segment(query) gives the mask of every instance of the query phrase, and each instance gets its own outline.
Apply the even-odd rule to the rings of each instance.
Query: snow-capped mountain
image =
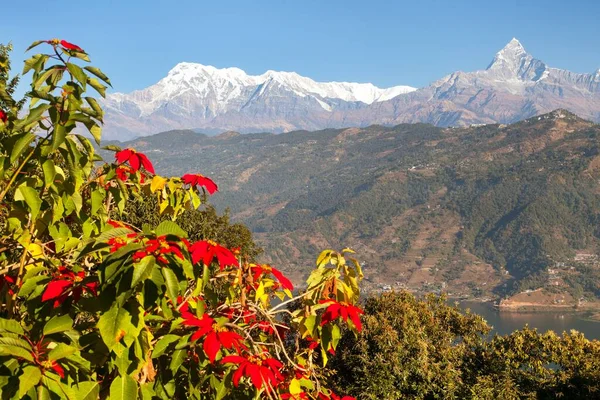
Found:
[[[407,86],[397,86],[383,90],[369,83],[317,82],[293,72],[268,71],[260,76],[249,75],[237,68],[219,68],[192,63],[179,63],[165,77],[153,86],[129,94],[117,93],[109,95],[104,103],[108,112],[105,137],[122,139],[135,135],[145,135],[175,128],[205,128],[211,130],[222,130],[233,129],[242,131],[263,130],[281,131],[300,128],[315,129],[321,127],[315,115],[328,114],[334,110],[364,107],[375,102],[385,101],[417,89]]]
[[[600,69],[590,74],[583,74],[552,68],[528,53],[517,39],[512,39],[493,59],[487,69],[473,72],[455,72],[419,90],[408,86],[398,86],[382,89],[368,83],[318,82],[291,72],[268,71],[260,76],[249,75],[237,68],[219,68],[190,63],[179,63],[158,83],[145,89],[126,94],[118,93],[108,95],[104,103],[107,112],[104,138],[121,140],[179,128],[198,129],[209,132],[232,130],[243,132],[271,131],[278,132],[300,129],[310,130],[376,124],[396,124],[406,122],[425,122],[440,126],[455,126],[485,123],[510,123],[559,108],[567,109],[586,119],[600,121]]]
[[[600,122],[600,73],[584,74],[553,68],[529,54],[517,39],[512,39],[504,48],[497,53],[487,69],[473,72],[455,72],[439,80],[424,88],[379,104],[371,105],[368,109],[359,111],[360,117],[353,117],[358,121],[372,118],[380,124],[396,124],[406,122],[425,122],[440,126],[462,126],[472,124],[503,123],[511,123],[560,108],[564,108],[586,119]]]

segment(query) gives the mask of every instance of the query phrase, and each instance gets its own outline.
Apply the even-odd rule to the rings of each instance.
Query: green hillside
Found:
[[[126,144],[146,153],[154,160],[158,172],[175,175],[199,170],[219,182],[220,192],[212,199],[215,205],[225,204],[230,207],[232,218],[248,225],[265,251],[264,259],[280,265],[297,280],[307,272],[319,248],[349,246],[357,250],[364,262],[370,288],[387,286],[425,291],[443,290],[457,296],[501,296],[544,287],[550,293],[564,293],[568,299],[593,298],[600,293],[595,263],[600,234],[600,160],[598,150],[600,127],[565,111],[558,111],[508,126],[498,125],[445,129],[422,124],[328,130],[313,132],[299,131],[275,135],[266,133],[241,135],[231,132],[212,137],[188,131],[173,131],[139,139]]]

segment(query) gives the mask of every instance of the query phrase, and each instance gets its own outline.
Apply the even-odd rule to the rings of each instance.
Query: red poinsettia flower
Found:
[[[233,376],[233,384],[238,387],[240,379],[244,376],[249,378],[256,389],[260,389],[264,386],[268,389],[277,387],[284,379],[279,370],[284,366],[281,362],[269,356],[269,353],[266,352],[259,355],[250,355],[246,357],[239,355],[231,355],[227,356],[222,359],[222,364],[237,364],[238,368]]]
[[[244,308],[238,308],[230,307],[221,312],[223,315],[227,317],[230,321],[234,321],[241,320],[246,324],[248,324],[256,320],[256,312],[254,312]]]
[[[113,253],[120,249],[122,247],[126,246],[127,242],[125,238],[120,237],[116,237],[108,240],[107,244],[111,246],[110,248],[110,252]]]
[[[0,110],[0,121],[3,121],[1,122],[6,123],[8,118],[7,114],[2,110]]]
[[[115,170],[118,179],[122,181],[126,181],[128,180],[130,175],[133,171],[130,167],[124,165],[121,165],[117,166],[116,171]]]
[[[109,219],[108,221],[107,219],[107,223],[113,227],[116,228],[128,227],[126,224],[120,221],[116,221],[116,220]]]
[[[318,347],[320,343],[316,340],[310,336],[309,335],[306,339],[308,343],[308,346],[310,350],[314,350]]]
[[[239,266],[238,261],[233,253],[228,249],[210,240],[208,241],[198,241],[188,247],[191,254],[193,263],[195,264],[202,260],[203,263],[208,266],[214,259],[216,257],[222,271],[227,266]]]
[[[267,264],[261,265],[255,265],[251,266],[251,270],[253,277],[254,282],[258,282],[262,274],[271,274],[278,280],[280,284],[284,289],[293,290],[293,284],[288,278],[284,276],[282,272],[271,266]]]
[[[85,272],[83,271],[76,274],[72,271],[63,266],[59,267],[59,272],[50,282],[46,288],[42,296],[42,301],[54,300],[54,304],[53,307],[56,308],[60,305],[70,296],[72,297],[74,301],[78,301],[83,293],[87,292],[96,296],[97,292],[98,282],[93,282],[81,283],[85,277]]]
[[[168,264],[168,260],[163,256],[167,254],[173,254],[183,260],[184,257],[179,246],[176,242],[166,240],[166,236],[160,236],[155,239],[151,239],[146,242],[146,247],[142,250],[134,253],[133,258],[134,261],[138,261],[149,255],[154,256],[156,260],[164,264]]]
[[[0,292],[2,291],[4,287],[8,287],[8,293],[12,296],[15,292],[12,287],[16,282],[16,278],[8,275],[0,275]]]
[[[200,174],[186,174],[181,178],[184,184],[188,184],[194,186],[199,186],[204,187],[209,194],[214,194],[214,192],[218,191],[218,187],[216,183],[211,179]]]
[[[115,154],[116,161],[121,164],[128,162],[134,172],[139,170],[141,165],[150,173],[155,174],[154,169],[152,164],[146,155],[137,152],[133,149],[128,148],[120,151]]]
[[[230,330],[226,327],[218,325],[214,319],[207,314],[203,314],[202,318],[198,318],[190,312],[185,305],[182,309],[183,325],[188,326],[194,326],[199,328],[190,338],[193,342],[205,336],[203,348],[211,363],[213,363],[221,347],[228,349],[234,348],[239,352],[242,348],[246,348],[243,343],[243,337],[237,333]]]
[[[31,354],[33,357],[35,363],[41,368],[41,371],[43,374],[45,370],[52,370],[58,374],[63,379],[65,375],[65,372],[62,366],[53,360],[47,360],[47,354],[49,351],[48,346],[49,342],[42,339],[34,344],[28,337],[24,338],[28,341],[32,348]]]
[[[80,52],[84,53],[85,51],[80,47],[67,41],[61,39],[60,44],[64,49],[69,50]]]
[[[330,303],[330,305],[326,308],[325,312],[321,318],[321,326],[322,326],[340,317],[347,322],[349,317],[356,328],[360,333],[362,327],[359,315],[364,313],[360,308],[353,305],[342,302],[338,302],[333,300],[321,300],[320,303],[323,304]]]

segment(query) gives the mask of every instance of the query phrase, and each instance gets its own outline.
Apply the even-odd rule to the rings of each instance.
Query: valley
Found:
[[[596,308],[600,277],[597,259],[600,232],[597,227],[600,216],[600,176],[598,146],[600,127],[564,110],[559,110],[510,125],[491,125],[456,128],[441,128],[423,124],[292,132],[281,134],[242,134],[230,132],[212,137],[190,131],[171,131],[125,143],[151,156],[157,169],[167,175],[178,175],[197,170],[219,182],[220,190],[210,201],[222,210],[229,208],[233,220],[248,224],[264,251],[261,259],[283,269],[298,284],[304,279],[320,249],[350,247],[357,251],[363,263],[367,290],[407,289],[418,293],[443,292],[454,298],[504,301],[504,308],[517,308],[523,293],[541,290],[538,307]]]

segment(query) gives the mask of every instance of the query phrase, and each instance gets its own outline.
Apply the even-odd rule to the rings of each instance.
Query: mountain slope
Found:
[[[268,71],[260,76],[252,76],[237,68],[218,68],[190,63],[180,63],[155,85],[129,94],[117,93],[108,95],[104,103],[107,111],[105,137],[123,140],[137,136],[143,136],[171,129],[197,129],[211,133],[233,130],[245,133],[262,131],[285,132],[300,129],[311,130],[377,124],[389,125],[420,122],[441,126],[467,126],[471,124],[498,123],[510,123],[559,108],[565,108],[589,120],[600,121],[600,69],[593,74],[583,74],[552,68],[528,53],[517,39],[513,39],[497,53],[487,69],[473,72],[455,72],[419,90],[403,85],[381,90],[371,84],[333,82],[320,83],[292,72]]]
[[[298,281],[321,249],[350,246],[359,252],[372,286],[393,284],[417,290],[445,288],[455,295],[480,294],[496,295],[558,283],[561,290],[599,295],[597,269],[574,261],[582,258],[593,261],[600,248],[600,150],[600,127],[561,110],[513,124],[460,128],[440,128],[424,124],[293,132],[281,134],[247,134],[227,133],[212,137],[190,131],[175,131],[138,139],[127,144],[147,153],[162,173],[176,175],[199,170],[220,183],[220,192],[213,197],[213,203],[231,208],[232,217],[249,225],[266,251],[266,259],[282,267]],[[564,269],[549,276],[554,265],[562,265]]]

